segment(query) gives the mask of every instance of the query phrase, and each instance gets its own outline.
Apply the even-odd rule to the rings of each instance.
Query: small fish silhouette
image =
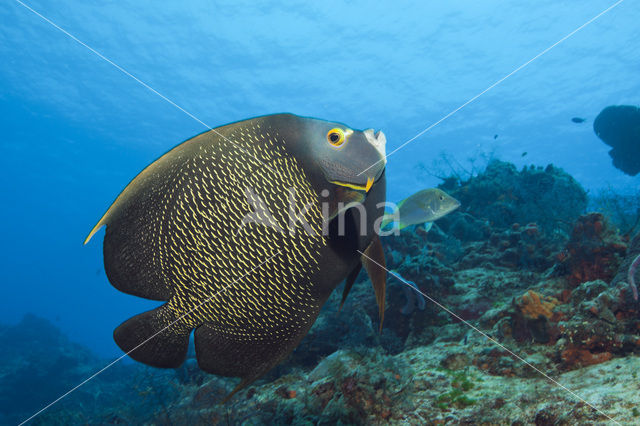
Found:
[[[573,117],[571,120],[572,122],[577,123],[582,123],[586,121],[586,119],[585,118],[577,117]]]

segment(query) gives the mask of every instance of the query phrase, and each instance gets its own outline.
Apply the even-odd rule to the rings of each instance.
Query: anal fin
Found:
[[[369,276],[373,286],[379,310],[380,326],[380,333],[381,331],[384,318],[385,302],[386,278],[386,265],[384,251],[379,236],[376,235],[369,245],[365,250],[361,259],[364,266]]]
[[[164,306],[148,311],[133,317],[123,323],[114,330],[114,340],[122,350],[135,360],[155,367],[166,368],[177,368],[184,362],[187,353],[190,330],[180,326],[180,320],[175,320]]]
[[[247,336],[239,338],[220,329],[212,324],[205,323],[195,328],[194,337],[196,356],[200,369],[211,374],[233,377],[240,377],[242,380],[224,400],[225,403],[234,395],[258,379],[290,354],[314,322],[318,312],[314,310],[303,327],[289,337],[265,338]]]

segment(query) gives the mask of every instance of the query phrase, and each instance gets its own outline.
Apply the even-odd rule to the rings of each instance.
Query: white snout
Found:
[[[386,138],[383,132],[379,131],[374,134],[374,129],[368,129],[363,132],[369,143],[374,146],[386,163],[386,148],[385,150],[386,142]]]

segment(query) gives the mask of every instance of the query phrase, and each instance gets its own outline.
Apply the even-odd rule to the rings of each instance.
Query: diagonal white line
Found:
[[[482,331],[428,295],[410,284],[401,276],[389,270],[384,266],[379,263],[359,250],[356,251],[386,271],[405,285],[422,295],[442,309],[498,346],[543,376],[547,379],[590,407],[613,422],[619,425],[620,423],[609,416],[560,383],[500,343],[487,334]]]
[[[219,295],[233,286],[233,285],[252,272],[256,270],[275,257],[280,254],[280,250],[278,252],[235,280],[231,283],[184,314],[136,346],[89,377],[47,405],[19,424],[20,426],[25,424],[52,406],[57,403],[82,386],[109,368],[146,343],[154,338],[158,335],[172,326],[176,323]]]
[[[464,103],[447,114],[437,121],[408,140],[392,151],[383,158],[372,164],[357,175],[364,173],[377,164],[383,161],[413,141],[421,136],[447,119],[480,97],[536,60],[596,20],[623,2],[625,0],[620,0],[615,3],[563,37],[559,40],[539,53],[535,56],[518,67],[511,72],[495,82],[479,93],[468,100]]]
[[[385,156],[385,159],[445,120],[537,59],[624,1],[620,0],[526,62],[436,122]],[[279,254],[278,252],[227,286],[148,338],[144,341],[74,387],[19,424],[23,425],[37,416],[85,384],[170,327],[231,287],[244,276],[257,269]],[[20,0],[14,0],[19,4],[39,17],[105,61],[196,121],[200,123],[226,140],[232,143],[229,139],[165,96],[73,35],[36,11]],[[358,252],[380,266],[404,284],[417,291],[444,310],[494,343],[542,375],[549,380],[615,423],[619,423],[543,372],[468,322],[463,319],[431,297],[407,283],[403,278],[388,270],[362,252]],[[380,160],[359,173],[364,173],[376,164],[384,160]],[[258,159],[256,159],[268,168],[268,166]],[[245,151],[251,156],[255,158],[252,154]]]
[[[272,168],[256,157],[253,154],[238,146],[232,141],[211,126],[207,124],[191,113],[147,84],[131,73],[76,37],[20,0],[14,0],[19,4],[49,24],[105,61],[147,89],[161,98],[193,119],[218,135],[227,141],[235,145],[240,150],[252,157],[265,167],[273,172],[275,172]]]

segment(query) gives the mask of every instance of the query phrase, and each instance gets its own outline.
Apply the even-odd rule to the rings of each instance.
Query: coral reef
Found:
[[[426,301],[419,288],[416,284],[401,277],[398,272],[393,270],[389,272],[397,278],[396,282],[400,282],[404,294],[406,298],[406,303],[399,311],[404,315],[410,315],[416,307],[421,310],[424,310],[426,305]]]
[[[631,240],[628,247],[626,257],[622,262],[618,272],[611,282],[613,284],[626,280],[632,290],[634,299],[638,300],[638,292],[635,278],[637,278],[637,271],[639,267],[640,257],[640,232]]]
[[[637,287],[635,281],[635,276],[640,265],[640,255],[638,255],[632,262],[628,270],[628,281],[633,292],[634,300],[638,300],[638,292]]]
[[[550,319],[553,315],[552,310],[558,303],[557,299],[550,297],[545,297],[529,289],[522,297],[518,305],[525,318],[536,320],[542,316]]]
[[[612,418],[621,423],[638,423],[637,371],[640,367],[640,304],[633,298],[630,275],[640,252],[640,236],[627,240],[599,213],[583,214],[586,196],[574,180],[556,167],[515,169],[512,165],[493,161],[485,172],[467,181],[448,179],[446,190],[463,202],[461,210],[437,221],[429,231],[418,228],[382,239],[388,266],[447,309],[414,297],[410,287],[389,274],[384,328],[380,334],[375,296],[364,273],[358,278],[340,311],[340,288],[331,295],[314,326],[289,358],[224,405],[219,404],[238,380],[205,374],[197,368],[192,348],[187,362],[177,370],[158,370],[125,363],[116,365],[38,417],[34,423],[51,424],[82,423],[224,424],[606,424]],[[16,423],[108,362],[71,343],[47,322],[29,316],[22,324],[2,329],[0,344],[11,349],[1,355],[3,380],[0,389],[0,422]],[[27,378],[37,392],[12,396],[11,385]],[[549,377],[579,395],[581,400],[557,386]]]
[[[0,424],[16,424],[23,421],[103,367],[108,361],[97,357],[81,345],[71,342],[50,321],[31,315],[26,315],[18,325],[0,326],[0,378]],[[166,371],[156,370],[138,365],[119,363],[108,369],[97,378],[75,391],[73,398],[67,398],[58,403],[55,410],[47,411],[33,420],[37,424],[126,423],[149,420],[163,411],[157,400],[157,396],[163,393],[166,400],[171,398],[172,388],[166,388],[174,374]]]
[[[493,159],[487,166],[486,171],[464,182],[449,180],[439,187],[461,202],[460,211],[468,213],[479,219],[488,220],[491,227],[498,229],[506,229],[514,223],[536,223],[546,232],[557,229],[566,229],[586,209],[587,203],[586,192],[572,177],[559,168],[549,165],[545,168],[532,166],[523,168],[519,173],[512,164]],[[459,213],[454,213],[448,217],[450,221],[455,221]]]
[[[598,213],[590,213],[580,217],[574,226],[568,243],[565,250],[567,257],[564,261],[565,272],[569,275],[569,283],[574,286],[584,282],[600,279],[610,282],[615,276],[627,250],[627,246],[616,232],[610,227],[602,214]]]
[[[572,292],[569,303],[564,309],[564,319],[558,322],[559,340],[557,344],[559,348],[563,368],[572,369],[582,366],[596,364],[610,359],[615,355],[623,355],[637,350],[638,344],[638,328],[639,324],[637,306],[630,302],[627,286],[620,283],[614,287],[610,287],[602,280],[583,283]]]
[[[640,190],[636,190],[635,193],[620,193],[610,188],[604,188],[594,194],[590,194],[588,210],[600,212],[604,214],[612,224],[618,228],[620,233],[624,238],[628,238],[634,234],[640,225]]]

